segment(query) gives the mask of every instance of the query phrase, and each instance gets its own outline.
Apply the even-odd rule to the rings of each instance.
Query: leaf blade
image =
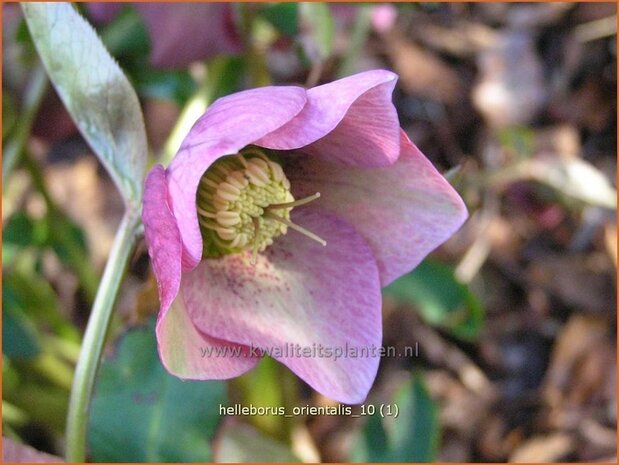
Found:
[[[154,332],[154,318],[146,326],[130,330],[121,338],[113,356],[104,360],[100,368],[89,418],[88,440],[92,459],[99,462],[203,462],[212,460],[211,442],[221,419],[218,405],[228,405],[224,382],[218,381],[182,381],[166,372],[159,360]]]
[[[23,12],[37,50],[53,84],[76,124],[113,179],[128,205],[138,206],[141,201],[143,180],[146,162],[147,146],[143,120],[137,95],[123,72],[104,47],[94,30],[75,10],[70,3],[22,3]]]

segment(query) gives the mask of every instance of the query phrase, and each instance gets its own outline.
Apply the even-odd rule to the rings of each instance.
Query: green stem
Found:
[[[13,169],[29,135],[37,113],[49,82],[44,67],[39,63],[34,71],[26,89],[24,97],[24,104],[15,128],[13,136],[3,149],[2,166],[2,185],[6,187],[8,177]]]
[[[239,4],[240,11],[241,27],[244,45],[247,70],[249,74],[251,87],[257,87],[266,86],[271,84],[271,80],[265,58],[265,53],[256,46],[254,35],[255,12],[256,4],[243,2]]]
[[[164,145],[161,157],[158,160],[166,166],[169,164],[181,145],[182,141],[187,135],[192,127],[200,116],[204,113],[215,97],[218,85],[214,81],[219,77],[226,74],[226,68],[229,64],[229,59],[226,57],[220,57],[211,61],[207,67],[207,74],[194,95],[186,103],[176,123]]]
[[[72,387],[67,421],[66,442],[66,461],[71,462],[84,462],[86,455],[86,441],[88,414],[95,378],[102,352],[107,331],[111,317],[114,303],[120,286],[121,280],[135,242],[140,223],[139,215],[135,210],[130,210],[125,213],[115,238],[105,270],[99,287],[85,333]]]
[[[37,163],[33,160],[28,151],[24,151],[23,156],[23,162],[29,173],[35,187],[41,195],[46,203],[48,218],[51,230],[56,232],[55,239],[62,245],[66,252],[70,263],[79,280],[81,288],[84,290],[88,303],[92,303],[95,297],[96,292],[99,279],[97,273],[90,263],[89,259],[82,251],[73,239],[71,232],[72,226],[71,222],[56,204],[49,192],[45,183],[43,175]]]

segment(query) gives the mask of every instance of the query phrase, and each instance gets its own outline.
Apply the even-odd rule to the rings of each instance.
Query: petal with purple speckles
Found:
[[[194,270],[184,276],[182,290],[191,320],[204,333],[241,344],[277,351],[286,356],[275,357],[318,391],[332,398],[347,403],[359,403],[365,399],[376,375],[382,338],[380,289],[378,271],[371,250],[364,239],[349,225],[333,215],[307,208],[293,213],[293,220],[307,227],[328,241],[326,248],[291,230],[264,253],[260,255],[256,267],[250,264],[250,253],[230,255],[218,260],[205,260]],[[364,350],[366,356],[333,358],[319,355],[301,356],[283,352],[295,344],[309,348],[321,346],[334,351],[349,348]]]

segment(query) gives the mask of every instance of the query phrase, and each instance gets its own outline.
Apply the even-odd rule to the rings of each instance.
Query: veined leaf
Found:
[[[54,86],[81,132],[107,169],[128,204],[138,205],[141,200],[147,150],[145,131],[139,102],[134,91],[126,77],[107,51],[91,26],[81,17],[70,3],[28,3],[21,4],[35,45]]]
[[[220,405],[227,405],[225,383],[220,381],[183,381],[167,373],[159,360],[153,319],[147,326],[130,330],[120,341],[113,356],[103,361],[95,388],[95,395],[91,407],[88,436],[91,456],[94,462],[209,462],[212,457],[211,443],[221,419]]]

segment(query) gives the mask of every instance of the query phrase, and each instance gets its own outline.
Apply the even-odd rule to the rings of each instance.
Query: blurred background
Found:
[[[158,308],[157,291],[143,240],[134,253],[118,299],[90,417],[89,456],[92,461],[450,461],[489,462],[616,461],[616,281],[617,249],[615,176],[617,165],[616,3],[551,3],[545,4],[467,3],[330,4],[326,3],[164,4],[78,4],[130,79],[141,99],[150,145],[150,163],[168,163],[191,125],[217,97],[250,87],[277,83],[312,86],[368,69],[387,68],[401,76],[393,96],[403,129],[463,196],[471,217],[458,233],[414,271],[384,290],[384,345],[417,348],[413,357],[385,357],[365,407],[352,408],[358,416],[220,416],[219,405],[312,406],[338,405],[316,393],[275,362],[266,358],[254,371],[232,382],[182,382],[164,373],[156,353],[152,322]],[[3,144],[2,203],[2,421],[4,437],[61,456],[69,391],[84,327],[124,205],[112,182],[77,131],[43,72],[17,4],[3,4],[2,140]],[[399,406],[398,419],[369,413],[369,406]]]

